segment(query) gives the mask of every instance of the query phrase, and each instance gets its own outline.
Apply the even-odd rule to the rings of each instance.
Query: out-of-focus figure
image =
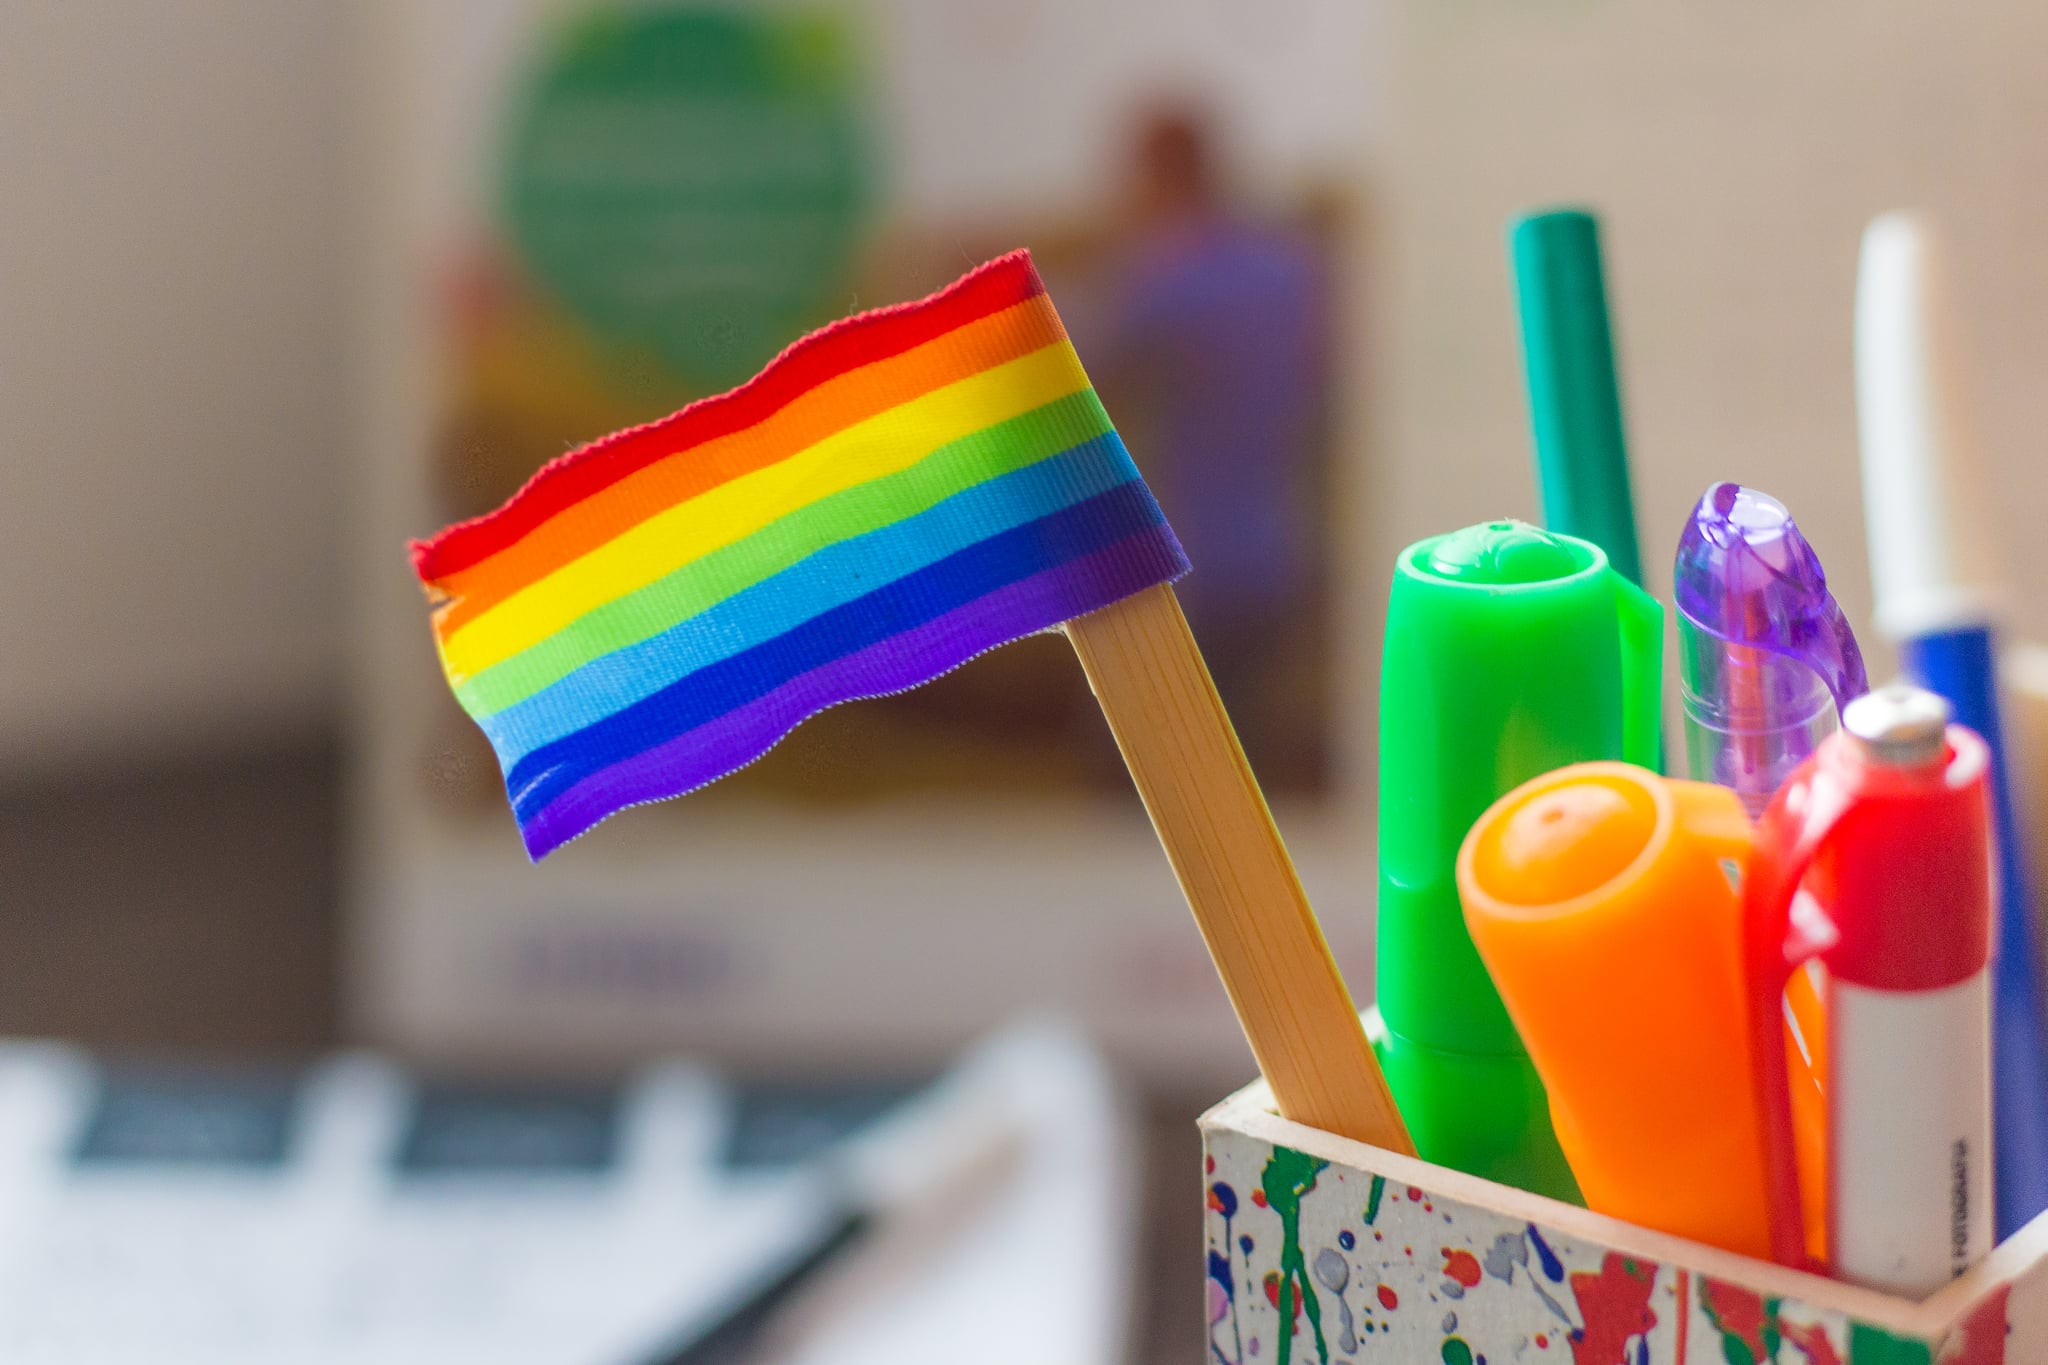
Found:
[[[1142,447],[1138,453],[1196,568],[1177,588],[1252,760],[1270,786],[1299,789],[1318,785],[1324,763],[1321,668],[1323,528],[1318,486],[1329,374],[1324,279],[1317,247],[1302,230],[1262,222],[1234,204],[1210,124],[1190,108],[1163,104],[1140,119],[1129,155],[1128,231],[1102,336],[1086,338],[1089,366]]]

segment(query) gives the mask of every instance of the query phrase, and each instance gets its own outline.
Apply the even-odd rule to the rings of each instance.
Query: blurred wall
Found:
[[[1193,94],[1215,113],[1234,172],[1252,190],[1299,189],[1302,181],[1360,169],[1360,153],[1383,121],[1384,0],[1119,0],[868,0],[853,7],[872,15],[880,64],[890,186],[904,212],[973,220],[998,215],[1030,221],[1098,210],[1124,168],[1129,121],[1134,109],[1163,93]]]
[[[1386,379],[1390,407],[1377,416],[1386,458],[1373,474],[1379,564],[1415,536],[1490,516],[1534,514],[1525,406],[1502,234],[1509,215],[1532,205],[1587,201],[1602,212],[1646,568],[1653,589],[1666,595],[1677,534],[1691,505],[1713,479],[1750,481],[1785,499],[1811,538],[1881,677],[1893,655],[1871,632],[1852,367],[1853,299],[1861,228],[1878,210],[1920,205],[1948,226],[1975,346],[1989,461],[1999,488],[1992,527],[2015,585],[2015,623],[2034,638],[2048,638],[2048,560],[2033,550],[2048,492],[2042,375],[2048,366],[2048,160],[2048,9],[2018,0],[1959,7],[1916,0],[1804,0],[1796,5],[1696,0],[1401,1],[1395,36]]]
[[[76,4],[65,0],[12,0],[0,5],[0,757],[12,770],[143,748],[251,741],[324,722],[337,698],[344,377],[341,321],[349,213],[339,172],[344,107],[341,6],[328,0],[179,0],[175,3]]]

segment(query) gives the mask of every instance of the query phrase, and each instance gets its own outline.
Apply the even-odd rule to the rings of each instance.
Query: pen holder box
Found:
[[[1204,1114],[1208,1348],[1210,1365],[1524,1365],[2031,1365],[2048,1361],[2048,1214],[2036,1219],[1970,1271],[1917,1303],[1713,1248],[1291,1122],[1276,1115],[1262,1082],[1239,1092]]]

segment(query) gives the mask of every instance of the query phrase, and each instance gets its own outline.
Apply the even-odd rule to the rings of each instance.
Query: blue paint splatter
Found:
[[[1221,1286],[1229,1305],[1234,1341],[1236,1345],[1236,1360],[1228,1365],[1234,1365],[1244,1359],[1244,1349],[1234,1288],[1233,1270],[1226,1253],[1210,1249],[1207,1258],[1208,1277]],[[1212,1337],[1211,1346],[1220,1357],[1220,1349],[1216,1348]]]
[[[1339,1246],[1346,1251],[1350,1251],[1355,1248],[1356,1240],[1352,1232],[1348,1230],[1341,1230],[1338,1234],[1337,1239]]]
[[[1538,1256],[1541,1267],[1545,1277],[1555,1283],[1563,1282],[1564,1270],[1560,1260],[1544,1240],[1534,1223],[1528,1226],[1527,1236]]]
[[[1209,1276],[1223,1286],[1229,1307],[1237,1358],[1229,1365],[1239,1365],[1246,1359],[1232,1272],[1227,1253],[1232,1239],[1232,1221],[1239,1204],[1233,1188],[1227,1182],[1217,1181],[1210,1186],[1209,1205],[1222,1215],[1224,1222],[1223,1252],[1209,1251]],[[1252,1243],[1248,1235],[1240,1240],[1248,1263]]]
[[[1248,1257],[1254,1248],[1254,1240],[1250,1235],[1246,1234],[1239,1237],[1239,1246],[1242,1253]]]
[[[1227,1258],[1221,1253],[1212,1249],[1208,1252],[1207,1263],[1208,1278],[1217,1282],[1228,1296],[1234,1298],[1234,1285],[1232,1269]]]

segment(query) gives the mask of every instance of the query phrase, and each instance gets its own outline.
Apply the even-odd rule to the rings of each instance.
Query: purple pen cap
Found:
[[[1839,724],[1839,708],[1869,689],[1864,664],[1851,628],[1830,592],[1820,561],[1781,502],[1756,490],[1723,481],[1710,487],[1694,509],[1681,536],[1674,569],[1688,763],[1692,777],[1733,787],[1753,816],[1760,812],[1782,780]]]

